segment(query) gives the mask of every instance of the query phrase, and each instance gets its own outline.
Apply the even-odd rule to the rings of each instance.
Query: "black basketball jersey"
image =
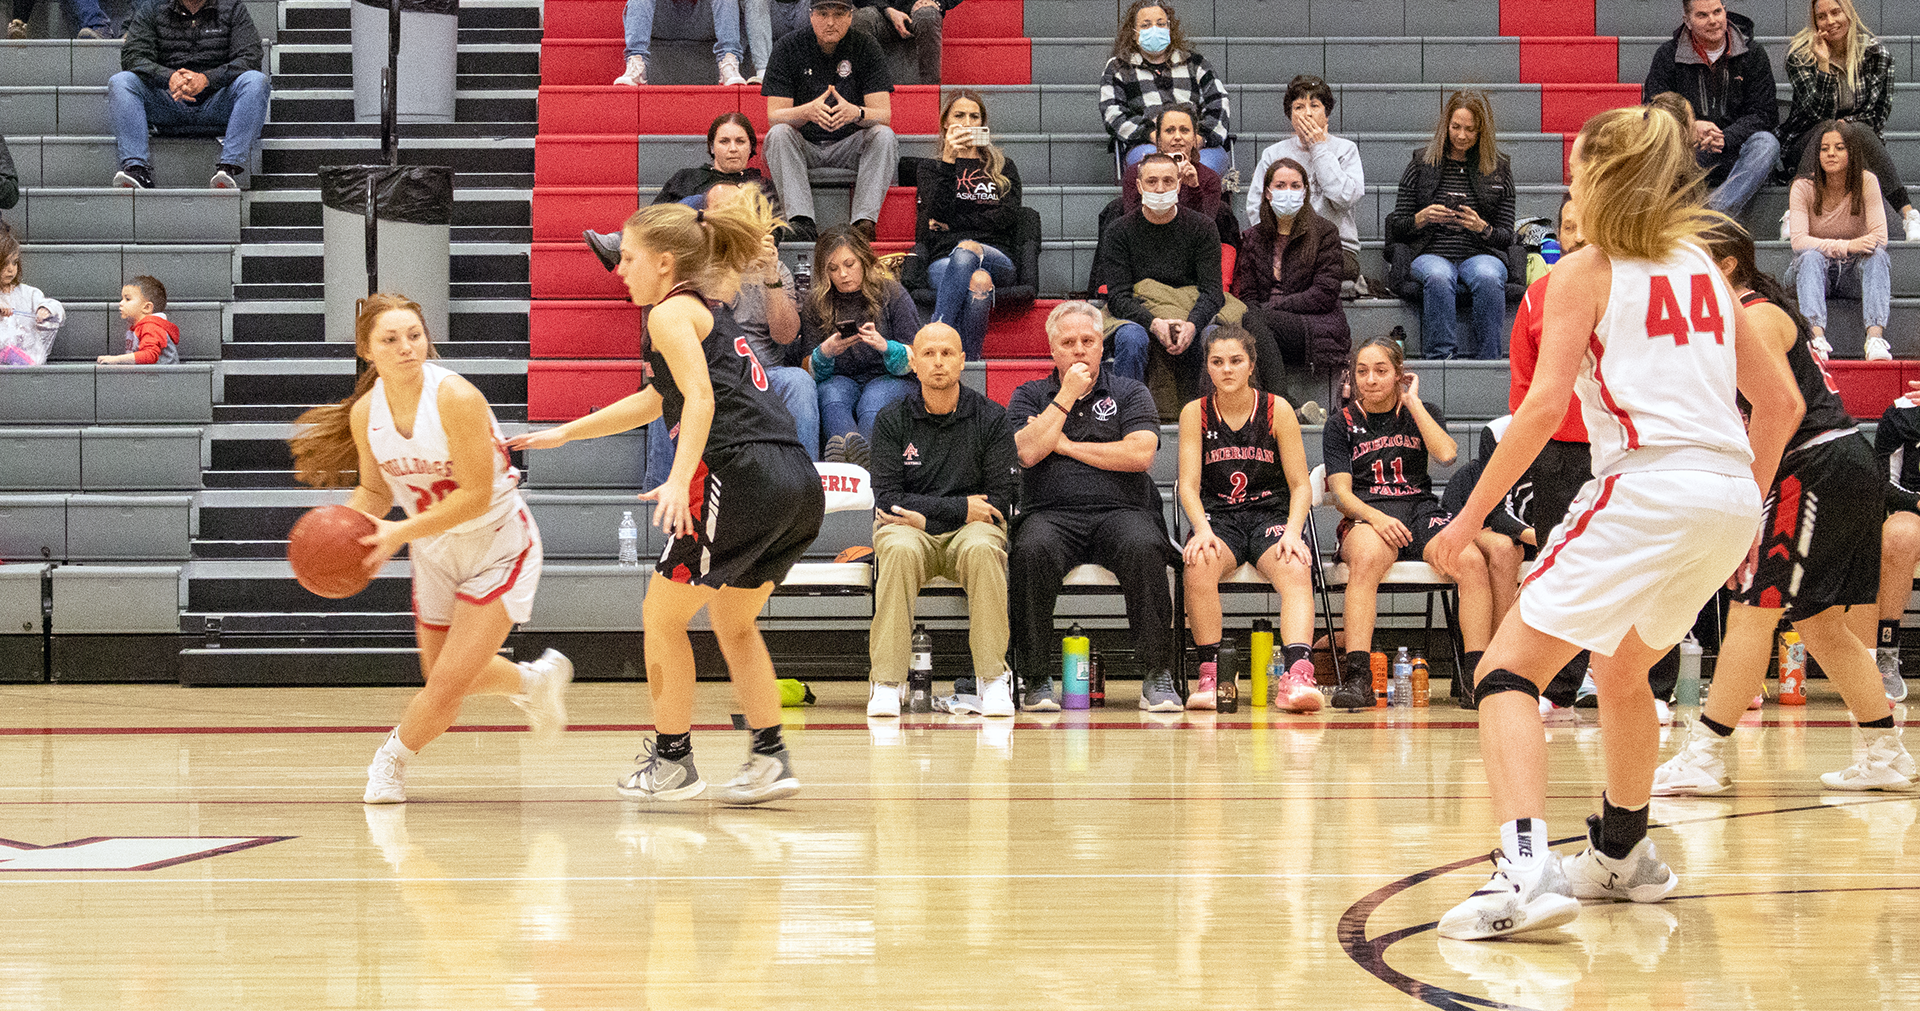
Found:
[[[1230,428],[1220,417],[1214,395],[1202,399],[1202,462],[1200,489],[1202,503],[1209,514],[1234,511],[1252,506],[1280,504],[1284,508],[1288,501],[1278,493],[1288,488],[1272,429],[1276,395],[1256,390],[1256,408],[1238,431]]]
[[[1328,419],[1323,436],[1323,458],[1329,473],[1349,472],[1353,478],[1353,492],[1362,502],[1403,501],[1434,497],[1428,469],[1428,451],[1413,414],[1399,405],[1387,413],[1366,413],[1357,401],[1345,405],[1339,414]],[[1439,410],[1430,404],[1424,404],[1428,412],[1442,428],[1447,423]]]
[[[1796,431],[1789,441],[1785,452],[1792,452],[1810,439],[1827,431],[1856,429],[1856,424],[1844,407],[1834,383],[1810,345],[1811,334],[1805,325],[1796,322],[1796,339],[1785,354],[1799,391],[1805,403],[1805,412]],[[1758,292],[1749,291],[1740,297],[1743,306],[1773,302]]]
[[[706,453],[752,443],[781,443],[799,446],[794,419],[776,395],[770,392],[766,373],[751,349],[746,334],[725,305],[705,298],[689,286],[680,286],[667,297],[684,295],[701,299],[710,310],[715,324],[703,342],[708,373],[715,400],[715,412],[706,443]],[[650,332],[642,334],[650,384],[661,394],[663,416],[676,437],[685,400],[663,357],[654,349]]]

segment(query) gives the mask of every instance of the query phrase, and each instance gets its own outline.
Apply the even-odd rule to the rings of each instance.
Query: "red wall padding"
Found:
[[[594,85],[545,85],[538,90],[538,133],[543,134],[636,134],[639,130],[640,88],[601,83]]]
[[[536,299],[626,299],[628,295],[625,285],[617,276],[606,270],[583,241],[576,237],[571,242],[536,242],[532,244],[529,266],[532,297]]]
[[[553,358],[637,359],[641,352],[642,311],[628,302],[565,300],[538,300],[531,303],[529,319],[529,355],[536,359]]]
[[[1503,36],[1570,36],[1593,35],[1596,29],[1595,0],[1500,0],[1500,31]]]
[[[547,0],[544,6],[543,24],[544,36],[549,39],[623,39],[623,17],[626,0]]]
[[[608,85],[625,72],[624,44],[617,35],[612,39],[560,39],[549,37],[543,39],[541,50],[541,76],[543,85]]]
[[[538,187],[533,191],[531,209],[533,237],[536,242],[579,242],[582,231],[586,229],[603,232],[616,231],[639,206],[638,195],[632,186],[620,187]]]
[[[1026,382],[1047,377],[1054,370],[1051,359],[1034,360],[1007,360],[986,362],[988,397],[1005,407],[1016,388]]]
[[[535,160],[535,186],[638,186],[638,153],[636,139],[631,135],[550,135],[543,133],[536,137]]]
[[[1641,86],[1630,84],[1543,84],[1541,88],[1541,133],[1578,133],[1588,118],[1599,112],[1618,107],[1635,106],[1640,102]]]
[[[607,406],[637,391],[644,381],[643,364],[637,361],[583,361],[577,362],[529,361],[527,374],[528,416],[530,421],[568,421]]]
[[[996,311],[991,317],[984,348],[984,356],[988,359],[1048,358],[1050,350],[1044,326],[1046,317],[1059,300],[1038,300],[1030,306],[1015,311]]]
[[[943,34],[942,74],[945,85],[952,86],[1032,83],[1032,58],[1030,41],[1023,38],[1005,39],[958,38]]]
[[[917,218],[916,200],[917,190],[912,187],[893,186],[889,188],[877,224],[876,240],[883,242],[904,241],[910,244],[914,241]]]
[[[1905,393],[1906,381],[1920,379],[1920,363],[1900,362],[1828,361],[1826,370],[1834,380],[1847,412],[1857,418],[1877,420],[1896,399]]]
[[[1615,84],[1619,83],[1618,40],[1613,37],[1562,37],[1527,37],[1520,40],[1520,80],[1524,83],[1586,83]]]
[[[943,20],[942,39],[1008,38],[1015,39],[1024,37],[1024,0],[969,0],[948,13]],[[943,54],[943,76],[946,71]]]

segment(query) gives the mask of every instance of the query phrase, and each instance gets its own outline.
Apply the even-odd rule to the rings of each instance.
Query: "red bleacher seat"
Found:
[[[543,27],[544,37],[550,39],[623,39],[623,17],[626,4],[625,0],[549,0],[544,4]]]
[[[896,87],[891,97],[892,113],[890,127],[897,134],[933,135],[940,132],[938,127],[940,87],[935,85],[905,85]]]
[[[640,88],[602,83],[588,85],[549,85],[541,87],[538,94],[538,130],[540,134],[635,134],[640,132]]]
[[[1014,359],[1047,357],[1051,352],[1045,329],[1045,319],[1059,300],[1037,300],[1031,304],[1015,310],[996,310],[991,318],[983,352],[986,359]]]
[[[541,45],[541,77],[543,85],[607,85],[625,72],[624,46],[617,35],[612,39],[570,39],[544,38]]]
[[[876,240],[882,242],[906,241],[910,246],[914,242],[917,219],[916,197],[918,191],[913,187],[894,186],[888,189],[877,223]]]
[[[579,242],[581,230],[588,229],[604,232],[616,230],[639,206],[638,195],[633,186],[616,187],[537,187],[532,193],[531,214],[534,241]]]
[[[543,133],[535,138],[535,186],[638,186],[638,152],[633,135],[551,135]]]
[[[644,382],[643,362],[636,361],[536,361],[528,362],[527,382],[528,416],[531,421],[568,421],[614,403],[639,389]]]
[[[1592,37],[1556,36],[1522,38],[1520,42],[1520,80],[1524,83],[1584,83],[1619,84],[1618,41],[1615,37]]]
[[[951,38],[1004,38],[1015,39],[1024,37],[1024,0],[969,0],[948,13],[943,20],[942,31],[943,40]]]
[[[1596,29],[1595,0],[1500,0],[1500,33],[1504,36],[1575,36],[1592,35]]]
[[[535,300],[531,305],[529,316],[529,353],[534,359],[549,358],[637,359],[641,352],[642,311],[629,303],[606,300]]]
[[[991,360],[986,362],[987,382],[987,397],[1005,407],[1016,388],[1026,382],[1047,377],[1054,369],[1051,358],[1035,360]]]
[[[1563,138],[1563,183],[1570,184],[1571,178],[1570,159],[1572,149],[1578,133],[1564,133]]]
[[[1642,87],[1634,84],[1542,84],[1541,89],[1541,133],[1577,133],[1589,117],[1607,109],[1639,105]]]
[[[1857,418],[1877,420],[1893,401],[1905,393],[1905,383],[1911,379],[1920,379],[1920,363],[1898,362],[1835,361],[1829,360],[1825,367],[1838,389],[1844,405],[1849,414]]]
[[[1032,57],[1030,41],[1024,38],[997,39],[959,38],[943,34],[942,67],[943,83],[950,86],[1015,84],[1032,84]]]
[[[617,276],[606,270],[588,247],[576,236],[571,242],[536,242],[532,244],[529,262],[529,273],[532,298],[539,299],[626,299],[628,295],[625,285]]]

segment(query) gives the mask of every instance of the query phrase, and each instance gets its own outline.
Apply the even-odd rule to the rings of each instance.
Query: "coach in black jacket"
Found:
[[[1003,408],[959,382],[966,362],[958,331],[945,323],[925,325],[913,339],[912,362],[920,387],[882,411],[875,421],[871,468],[877,515],[873,542],[876,563],[875,614],[870,639],[872,693],[868,715],[898,715],[898,685],[907,676],[914,601],[927,579],[945,575],[967,590],[973,670],[985,715],[1013,716],[1012,685],[1003,679],[1008,641],[1007,578],[1007,520],[1020,479],[1012,432]]]
[[[235,188],[266,121],[271,94],[271,79],[261,71],[262,49],[260,36],[242,0],[159,0],[138,7],[128,23],[121,56],[122,70],[108,80],[109,115],[116,138],[121,169],[113,179],[114,186],[152,188],[148,136],[150,126],[164,133],[223,137],[220,159],[210,183],[216,189]]]
[[[1710,170],[1708,183],[1717,187],[1707,200],[1708,207],[1739,217],[1771,172],[1781,147],[1774,133],[1778,119],[1774,76],[1766,52],[1755,40],[1753,21],[1744,16],[1728,12],[1721,0],[1682,0],[1685,20],[1670,40],[1655,51],[1643,89],[1643,103],[1664,92],[1677,92],[1691,104],[1695,115],[1693,143],[1700,164]]]

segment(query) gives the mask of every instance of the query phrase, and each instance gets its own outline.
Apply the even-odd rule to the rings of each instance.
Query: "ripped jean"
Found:
[[[932,322],[945,322],[959,332],[967,360],[979,360],[982,356],[993,297],[992,292],[976,295],[971,291],[971,279],[976,270],[986,270],[996,288],[1013,283],[1016,269],[1007,254],[992,246],[981,243],[983,253],[976,254],[962,247],[956,247],[947,255],[929,265],[928,271],[936,295]]]

